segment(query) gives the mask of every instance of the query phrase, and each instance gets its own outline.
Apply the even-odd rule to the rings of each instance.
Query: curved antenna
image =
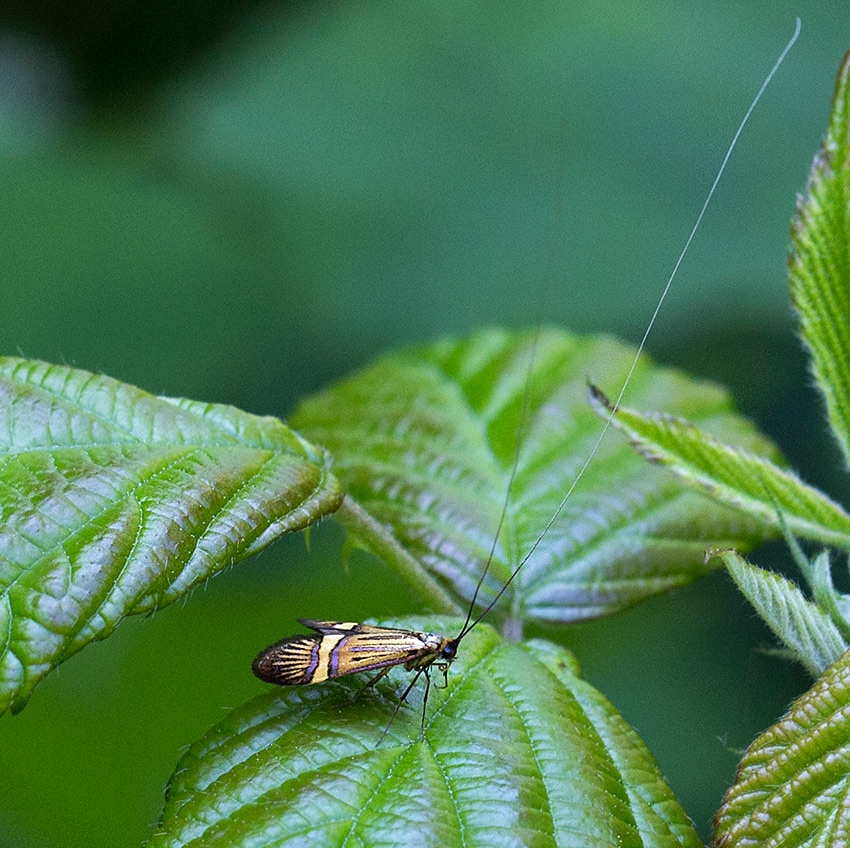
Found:
[[[529,405],[533,372],[536,361],[537,353],[548,290],[554,276],[554,262],[559,252],[560,234],[562,229],[565,210],[565,193],[564,188],[566,177],[565,156],[561,156],[555,190],[555,207],[553,233],[550,245],[542,283],[539,287],[534,334],[530,348],[528,364],[521,405],[520,417],[516,432],[516,447],[513,461],[497,526],[484,568],[475,588],[464,624],[455,640],[457,643],[470,628],[469,625],[481,587],[490,569],[510,504],[514,482],[518,469],[528,423]],[[565,123],[567,119],[566,106],[562,104],[563,111],[560,122]]]
[[[520,419],[516,434],[517,446],[514,453],[514,458],[497,526],[484,568],[475,588],[464,624],[457,638],[459,640],[466,631],[473,613],[480,589],[492,563],[510,503],[513,485],[517,472],[527,424],[528,403],[530,394],[531,380],[541,329],[539,320],[536,325],[529,356],[528,372],[524,387],[521,408]]]
[[[700,225],[733,151],[743,130],[762,95],[798,38],[802,23],[798,16],[793,35],[784,48],[753,99],[738,127],[724,157],[702,207],[658,301],[621,388],[606,420],[602,430],[591,451],[556,510],[523,558],[488,606],[469,624],[470,614],[456,641],[462,638],[483,619],[505,592],[524,565],[534,553],[554,523],[596,454],[611,425],[646,344],[647,340],[682,262]]]

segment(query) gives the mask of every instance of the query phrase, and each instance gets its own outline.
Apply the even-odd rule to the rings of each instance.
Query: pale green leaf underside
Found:
[[[844,848],[850,839],[850,653],[845,653],[788,712],[781,720],[758,738],[744,756],[734,785],[728,792],[716,820],[715,840],[720,848]]]
[[[419,742],[422,687],[412,694],[379,747],[375,747],[410,674],[400,670],[350,703],[352,689],[362,685],[362,680],[293,688],[255,698],[233,712],[187,752],[172,778],[161,823],[148,848],[292,848],[371,847],[497,848],[504,846],[611,848],[699,846],[699,840],[643,744],[605,698],[575,675],[574,660],[560,648],[545,642],[505,643],[489,627],[480,626],[465,639],[445,690],[432,687],[426,715],[426,739]],[[394,622],[393,625],[455,633],[459,620]]]
[[[838,75],[827,135],[813,163],[805,195],[798,200],[797,215],[792,227],[789,263],[792,301],[799,315],[801,334],[811,354],[813,372],[818,386],[825,399],[831,427],[844,454],[846,464],[850,464],[850,54],[847,54]]]
[[[128,614],[152,610],[172,601],[227,566],[255,552],[285,532],[301,529],[338,506],[341,495],[322,454],[273,418],[255,417],[231,407],[155,397],[118,381],[76,369],[8,358],[0,360],[0,710],[22,707],[36,683],[56,665],[94,639],[104,638]]]
[[[719,554],[738,587],[778,638],[791,649],[814,677],[818,676],[830,665],[837,660],[848,647],[832,620],[813,603],[805,597],[798,587],[780,575],[749,564],[733,551],[724,551]]]
[[[449,340],[387,356],[353,377],[302,403],[291,423],[312,440],[331,449],[335,471],[355,499],[374,517],[389,527],[416,562],[464,604],[471,597],[493,541],[509,480],[533,335],[484,330],[462,340]],[[708,547],[750,547],[764,532],[757,521],[705,498],[662,470],[651,468],[612,432],[542,544],[514,582],[498,610],[502,616],[563,622],[603,615],[695,578],[705,572],[704,553]],[[634,357],[633,349],[607,338],[580,338],[549,329],[541,335],[530,391],[527,433],[503,531],[480,600],[487,602],[529,549],[554,512],[602,430],[587,401],[587,378],[618,390]],[[630,386],[629,397],[642,405],[667,407],[689,415],[734,442],[773,456],[775,451],[734,411],[727,395],[718,387],[651,364],[643,357]]]
[[[846,548],[850,546],[850,517],[841,506],[816,489],[806,484],[792,473],[777,466],[769,451],[754,451],[722,442],[690,421],[666,414],[644,413],[621,407],[615,416],[614,424],[627,435],[640,453],[653,462],[666,466],[685,481],[700,486],[717,499],[746,511],[762,522],[778,528],[777,506],[788,526],[795,535]],[[601,417],[608,415],[608,407],[603,399],[596,399],[595,404]]]

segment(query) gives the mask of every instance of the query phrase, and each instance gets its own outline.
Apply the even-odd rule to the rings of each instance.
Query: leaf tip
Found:
[[[588,380],[587,385],[588,400],[591,406],[600,414],[610,414],[614,412],[615,408],[606,394],[598,387]]]
[[[704,565],[707,565],[710,560],[716,557],[726,562],[726,556],[736,554],[735,550],[731,548],[710,548],[705,551],[704,560]]]

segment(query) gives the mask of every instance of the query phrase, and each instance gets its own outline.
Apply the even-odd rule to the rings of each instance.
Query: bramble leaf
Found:
[[[850,841],[850,652],[844,652],[776,724],[758,738],[748,750],[715,821],[715,845],[719,848],[815,848],[844,848]],[[802,336],[811,354],[813,375],[825,399],[830,425],[847,462],[850,457],[850,202],[850,53],[846,54],[839,71],[826,138],[813,164],[805,196],[798,199],[797,217],[793,224],[789,263],[792,300],[800,318]],[[785,641],[805,658],[814,673],[838,650],[848,632],[847,597],[833,588],[828,551],[822,551],[811,563],[791,538],[792,552],[812,587],[819,610],[796,594],[789,607]],[[744,594],[762,596],[763,617],[775,631],[782,605],[765,603],[765,587],[771,579],[776,586],[790,586],[781,578],[763,573]],[[846,513],[827,515],[819,507],[817,521],[842,535],[832,541],[819,533],[815,537],[848,548]],[[792,532],[805,535],[791,506],[771,481],[769,485],[778,509]],[[743,575],[742,566],[730,563],[730,569]],[[797,489],[797,507],[803,499]]]
[[[8,358],[0,360],[0,711],[21,709],[38,681],[68,657],[93,640],[106,637],[126,615],[154,610],[184,595],[191,587],[259,550],[283,533],[302,529],[339,505],[341,495],[323,454],[275,419],[253,416],[231,407],[155,397],[118,381],[73,368]]]
[[[425,720],[425,741],[419,741],[423,688],[416,687],[381,743],[377,744],[410,675],[395,672],[351,702],[352,691],[363,684],[345,678],[328,685],[294,687],[253,699],[231,713],[185,754],[171,780],[160,825],[147,848],[269,848],[282,845],[327,848],[349,845],[371,848],[534,845],[639,848],[698,848],[700,841],[642,742],[602,695],[578,677],[572,656],[550,642],[507,643],[483,624],[465,638],[444,690],[431,685]],[[463,620],[391,622],[391,626],[456,633]]]
[[[830,665],[838,659],[848,646],[828,615],[806,598],[797,586],[780,575],[751,565],[733,551],[723,551],[718,553],[738,587],[778,638],[783,642],[806,667],[813,677],[817,677]]]
[[[645,413],[620,406],[612,423],[627,436],[638,452],[652,462],[667,467],[685,482],[697,485],[719,500],[745,511],[765,524],[779,527],[778,509],[791,532],[803,537],[844,547],[850,546],[850,517],[841,506],[821,492],[805,483],[791,472],[779,467],[767,451],[754,452],[738,445],[728,444],[689,421],[672,414]],[[599,415],[606,418],[609,413],[611,402],[596,390],[593,402]]]
[[[801,335],[811,354],[811,367],[817,385],[825,399],[830,426],[843,452],[846,464],[850,462],[850,214],[850,52],[839,70],[827,134],[819,152],[813,163],[805,195],[798,198],[796,218],[792,225],[789,264],[792,302],[799,315]]]
[[[388,355],[359,373],[300,404],[291,423],[312,440],[332,450],[335,471],[357,503],[410,555],[398,567],[434,578],[464,607],[472,596],[497,530],[514,459],[534,335],[487,329],[460,340],[449,340]],[[692,581],[705,572],[704,551],[712,547],[750,547],[767,533],[760,522],[711,501],[661,470],[651,468],[618,438],[607,438],[557,520],[495,611],[520,622],[530,619],[563,622],[607,614],[669,588]],[[606,338],[581,338],[550,329],[540,336],[529,392],[524,441],[502,532],[479,602],[487,603],[528,552],[558,507],[598,438],[602,427],[586,401],[586,377],[618,387],[633,361],[633,349]],[[635,371],[629,393],[642,404],[663,406],[688,414],[738,444],[773,458],[778,452],[733,410],[727,394],[720,388],[650,364],[644,357]],[[360,523],[355,528],[362,539],[377,532]]]
[[[809,691],[794,703],[786,715],[752,744],[740,764],[736,781],[727,793],[715,823],[715,845],[719,848],[742,848],[747,845],[767,848],[841,848],[850,840],[850,653],[845,653],[815,684]]]

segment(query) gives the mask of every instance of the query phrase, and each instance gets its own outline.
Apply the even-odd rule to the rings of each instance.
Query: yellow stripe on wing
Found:
[[[402,664],[417,658],[423,658],[433,652],[414,632],[382,628],[369,628],[365,633],[355,632],[341,640],[336,646],[330,657],[330,676],[337,676]]]

